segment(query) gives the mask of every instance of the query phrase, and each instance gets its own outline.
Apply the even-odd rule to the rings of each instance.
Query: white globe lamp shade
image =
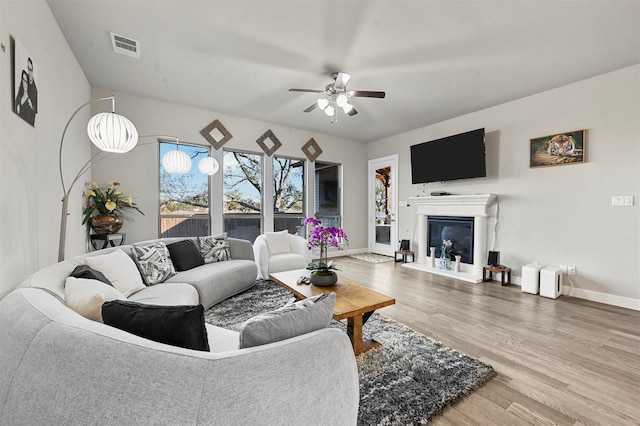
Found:
[[[177,149],[169,151],[163,156],[162,163],[165,170],[170,173],[188,173],[191,168],[191,159],[188,154]]]
[[[332,105],[328,105],[324,110],[325,114],[328,116],[333,116],[334,114],[334,106]]]
[[[206,157],[201,159],[198,163],[198,168],[201,173],[209,175],[215,175],[219,169],[219,164],[215,158],[211,157]]]
[[[348,99],[346,95],[344,94],[339,94],[336,99],[336,103],[339,107],[343,107],[348,104]]]
[[[89,138],[96,147],[103,151],[115,153],[125,153],[130,151],[136,146],[138,139],[138,133],[133,123],[125,117],[115,113],[107,112],[95,114],[89,121],[87,127],[87,133]]]
[[[317,100],[317,104],[320,109],[323,110],[328,106],[329,102],[326,98],[320,98]]]

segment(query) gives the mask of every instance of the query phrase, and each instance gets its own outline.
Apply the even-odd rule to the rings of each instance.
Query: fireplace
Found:
[[[449,240],[453,242],[451,256],[459,255],[461,256],[461,263],[473,264],[474,221],[474,217],[444,216],[428,216],[427,222],[428,226],[427,239],[427,247],[435,247],[435,256],[439,258],[441,255],[441,249],[444,240]]]
[[[489,213],[488,209],[496,199],[495,194],[475,194],[471,195],[425,196],[410,197],[415,219],[413,233],[413,245],[416,249],[416,263],[402,264],[404,266],[432,273],[450,276],[463,280],[477,283],[482,281],[482,267],[486,265],[488,250],[487,238]],[[459,272],[442,270],[431,263],[430,254],[430,247],[434,247],[438,257],[441,249],[443,239],[452,239],[454,243],[454,253],[456,249],[456,242],[463,253],[459,253],[462,257]],[[430,220],[436,219],[434,224],[429,224]]]

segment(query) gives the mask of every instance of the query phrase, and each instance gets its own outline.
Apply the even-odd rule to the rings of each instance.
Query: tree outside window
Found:
[[[273,162],[273,200],[274,222],[274,231],[287,230],[292,234],[304,235],[303,228],[303,222],[305,217],[304,210],[304,160],[300,159],[281,157],[274,157]]]
[[[160,161],[160,209],[160,237],[186,237],[210,235],[209,194],[209,178],[198,171],[197,164],[200,159],[209,155],[209,148],[181,143],[179,149],[189,155],[192,160],[192,168],[187,174],[171,173],[166,171]],[[176,143],[160,142],[160,159],[162,159],[165,153],[170,150],[176,149]]]

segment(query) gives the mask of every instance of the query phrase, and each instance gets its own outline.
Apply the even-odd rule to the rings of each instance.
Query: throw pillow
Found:
[[[169,249],[171,259],[177,271],[185,271],[204,264],[204,260],[198,248],[193,240],[187,239],[167,245],[168,251]]]
[[[98,280],[108,285],[113,286],[113,285],[101,272],[96,270],[85,264],[86,265],[80,265],[75,268],[70,276],[77,278],[81,278]]]
[[[118,291],[127,297],[136,292],[145,288],[142,278],[135,263],[132,258],[121,249],[118,249],[105,255],[91,256],[86,257],[85,262],[92,268],[102,272]]]
[[[226,233],[216,236],[198,237],[199,248],[205,264],[219,262],[231,259],[229,244]]]
[[[239,343],[239,349],[262,345],[290,338],[324,328],[328,327],[332,317],[336,299],[336,294],[331,292],[285,305],[285,306],[274,311],[258,315],[251,318],[243,323],[240,330]]]
[[[276,232],[266,232],[264,233],[266,240],[269,253],[270,256],[277,255],[275,254],[289,253],[291,252],[289,241],[288,232],[287,230]]]
[[[84,317],[94,321],[103,322],[102,313],[102,307],[103,303],[113,300],[125,300],[125,297],[113,287],[98,280],[72,277],[68,277],[65,282],[65,287],[64,289],[66,306]]]
[[[104,303],[102,307],[102,314],[104,323],[144,338],[171,345],[202,351],[209,351],[208,339],[204,319],[204,309],[202,305],[165,306],[145,304],[122,300],[115,300]]]
[[[170,258],[170,254],[164,242],[157,242],[144,246],[132,246],[132,250],[134,255],[134,259],[139,269],[143,279],[147,285],[154,285],[162,282],[176,274],[174,266]]]

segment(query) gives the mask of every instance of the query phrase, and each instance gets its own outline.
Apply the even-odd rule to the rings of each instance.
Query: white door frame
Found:
[[[398,228],[397,215],[398,203],[397,199],[398,195],[398,154],[374,159],[368,161],[368,243],[370,252],[390,256],[394,256],[397,249]],[[385,167],[390,167],[391,171],[390,178],[391,191],[390,210],[390,222],[388,225],[390,228],[390,239],[389,244],[382,244],[376,242],[375,197],[376,170]]]

